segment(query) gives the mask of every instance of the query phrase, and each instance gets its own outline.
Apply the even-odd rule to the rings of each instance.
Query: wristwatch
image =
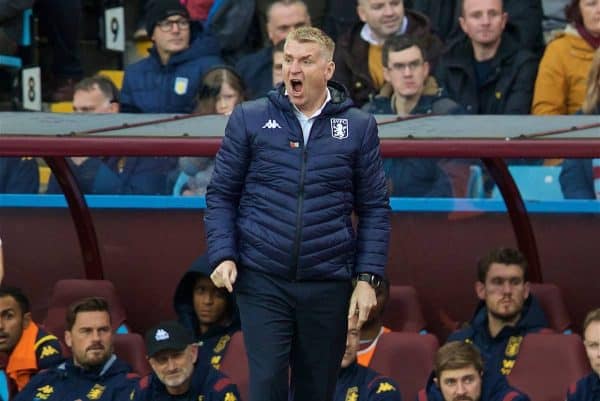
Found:
[[[364,281],[369,283],[374,289],[378,288],[381,284],[382,280],[380,276],[370,273],[361,273],[356,276],[357,281]]]

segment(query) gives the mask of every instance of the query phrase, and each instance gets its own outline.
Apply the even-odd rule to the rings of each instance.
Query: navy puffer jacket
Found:
[[[281,84],[266,97],[238,105],[230,117],[207,194],[206,226],[208,238],[209,263],[212,269],[223,260],[235,260],[240,268],[269,273],[292,280],[347,280],[355,273],[368,272],[383,275],[386,262],[390,227],[388,201],[375,118],[354,107],[343,86],[330,82],[329,87],[332,99],[315,120],[308,143],[304,144],[302,130]],[[357,233],[353,228],[351,216],[354,210],[359,218]]]

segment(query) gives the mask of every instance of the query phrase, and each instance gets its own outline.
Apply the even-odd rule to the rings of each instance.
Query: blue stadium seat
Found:
[[[564,200],[560,185],[559,178],[562,166],[509,166],[509,170],[518,187],[524,200],[530,200],[547,201],[554,200]],[[501,198],[500,191],[496,185],[492,193],[492,198]]]

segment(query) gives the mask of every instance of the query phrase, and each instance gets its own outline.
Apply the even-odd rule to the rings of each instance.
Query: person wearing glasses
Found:
[[[402,117],[413,115],[436,114],[464,114],[463,108],[445,95],[438,87],[434,78],[429,76],[430,65],[425,56],[425,49],[420,38],[410,35],[392,36],[384,42],[382,54],[383,73],[386,82],[377,96],[363,107],[364,110],[373,114],[393,114]],[[440,160],[433,158],[394,158],[383,161],[391,196],[404,197],[451,197],[453,193],[450,179],[440,166]]]
[[[167,157],[124,157],[119,154],[106,157],[97,157],[79,156],[67,158],[70,167],[83,193],[88,194],[166,194],[167,186],[166,182],[167,174],[176,166],[177,158]],[[119,109],[119,91],[112,81],[104,76],[99,75],[83,79],[75,85],[73,100],[73,109],[75,113],[117,113]],[[53,174],[48,183],[47,193],[61,193],[61,189]]]
[[[539,60],[538,56],[527,50],[515,39],[505,31],[509,16],[504,10],[502,0],[462,0],[462,8],[459,23],[466,36],[450,45],[441,58],[435,73],[439,85],[447,91],[448,95],[464,107],[469,114],[529,114],[531,106],[534,86]]]
[[[200,25],[190,22],[190,16],[186,8],[177,0],[150,0],[147,6],[146,27],[153,43],[149,56],[127,67],[125,71],[121,97],[121,112],[161,113],[190,113],[194,110],[200,79],[209,68],[222,64],[219,44],[215,37],[203,31]]]
[[[588,313],[584,321],[583,328],[583,335],[585,348],[592,370],[592,372],[575,383],[568,389],[566,401],[592,401],[597,399],[600,392],[600,308],[592,310]]]

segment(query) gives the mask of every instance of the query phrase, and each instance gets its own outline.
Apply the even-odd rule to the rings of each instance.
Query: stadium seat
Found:
[[[112,282],[104,280],[66,279],[57,281],[54,287],[49,303],[47,314],[45,319],[43,325],[48,331],[62,338],[65,328],[65,319],[67,308],[74,302],[86,297],[97,296],[105,298],[109,305],[113,329],[120,334],[130,332],[126,324],[126,313],[121,301]]]
[[[560,185],[559,178],[562,166],[509,166],[509,170],[524,200],[536,200],[541,201],[562,200],[563,196]],[[500,198],[501,196],[497,185],[492,192],[492,198]]]
[[[369,367],[378,372],[394,379],[399,385],[403,400],[415,400],[420,389],[424,387],[433,368],[434,357],[439,345],[437,338],[431,334],[424,334],[401,332],[390,332],[381,336]]]
[[[151,368],[146,357],[146,350],[144,340],[141,335],[134,333],[129,333],[127,334],[113,336],[114,351],[117,356],[131,366],[134,373],[136,373],[142,377],[151,373]]]
[[[425,329],[426,325],[422,310],[418,299],[416,290],[410,286],[403,286],[391,285],[388,303],[385,308],[383,318],[384,325],[393,331],[402,332],[419,332]]]
[[[122,70],[100,70],[99,72],[98,70],[98,75],[102,75],[108,77],[115,85],[119,90],[122,88],[123,79],[124,75],[124,71]]]
[[[570,333],[572,328],[572,321],[566,306],[561,290],[557,285],[549,283],[530,283],[530,293],[536,297],[545,313],[551,328],[560,333]]]
[[[574,334],[569,335],[559,334],[529,334],[523,339],[515,365],[508,378],[510,384],[529,395],[530,399],[536,401],[565,401],[567,387],[591,371],[583,343],[580,337]]]
[[[229,344],[228,349],[221,362],[220,370],[228,376],[237,386],[242,400],[247,400],[249,393],[249,374],[248,363],[242,331],[239,331],[232,336]]]
[[[69,101],[64,101],[66,102],[58,102],[50,103],[49,108],[50,106],[50,111],[54,113],[72,113],[73,111],[73,103]]]

